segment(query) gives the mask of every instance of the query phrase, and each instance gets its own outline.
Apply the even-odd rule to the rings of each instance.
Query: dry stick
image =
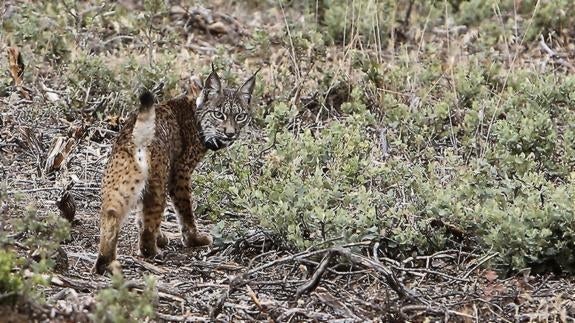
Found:
[[[334,248],[333,250],[340,254],[340,255],[344,256],[354,263],[373,269],[384,277],[387,283],[400,297],[405,298],[425,304],[430,303],[426,300],[422,299],[398,280],[390,269],[377,262],[366,257],[354,254],[349,251],[342,248]]]
[[[241,276],[236,276],[231,279],[227,289],[218,299],[216,303],[210,310],[209,316],[214,320],[221,312],[226,301],[231,293],[246,283],[243,277],[246,275],[239,275]]]
[[[540,35],[540,39],[539,44],[543,51],[544,50],[550,57],[550,58],[554,60],[559,64],[567,68],[572,72],[575,72],[575,66],[574,66],[570,63],[561,57],[547,45],[543,36],[544,35]]]
[[[425,268],[408,268],[404,267],[392,266],[392,268],[393,268],[400,271],[404,271],[410,273],[420,273],[429,274],[445,278],[445,279],[457,281],[462,282],[469,282],[469,280],[465,278],[461,278],[437,271]]]
[[[489,260],[494,257],[498,255],[499,253],[495,252],[497,253],[494,253],[485,257],[485,258],[481,260],[474,266],[469,270],[462,276],[463,279],[467,279],[468,276],[476,269]]]
[[[318,292],[314,293],[321,302],[326,305],[332,308],[336,314],[342,315],[354,321],[360,321],[361,319],[343,302],[334,296],[330,293],[326,291],[327,292]],[[366,321],[364,317],[362,321]]]
[[[295,307],[297,308],[292,308],[288,309],[277,318],[276,322],[281,322],[286,321],[287,318],[291,316],[296,315],[298,314],[306,317],[316,321],[328,321],[333,319],[334,318],[330,315],[325,313],[315,312],[310,311],[309,309],[299,308]]]
[[[475,317],[468,314],[447,309],[434,308],[429,306],[419,305],[408,305],[400,308],[400,313],[403,318],[408,320],[413,318],[405,313],[407,311],[421,311],[421,313],[415,315],[420,315],[425,313],[430,314],[442,314],[448,318],[449,314],[460,316],[473,319]]]
[[[247,292],[251,299],[254,304],[256,305],[260,312],[264,314],[270,321],[273,321],[265,306],[261,304],[261,301],[260,301],[255,293],[249,285],[246,285]]]
[[[151,272],[155,274],[159,275],[163,274],[167,272],[166,270],[150,263],[145,261],[140,260],[134,257],[126,255],[122,255],[118,258],[123,261],[130,261]],[[68,256],[86,260],[91,261],[95,261],[97,255],[94,253],[84,252],[80,253],[76,253],[70,252],[72,253],[68,253]]]
[[[230,294],[242,286],[248,283],[250,276],[264,269],[281,264],[299,260],[299,259],[327,253],[339,254],[346,257],[352,262],[363,266],[372,269],[382,275],[387,283],[400,297],[409,299],[426,305],[430,302],[421,298],[400,282],[396,278],[391,270],[383,265],[363,256],[357,255],[343,248],[361,245],[367,245],[371,242],[367,241],[368,242],[351,243],[339,247],[322,249],[315,251],[306,251],[282,258],[273,261],[250,270],[243,274],[233,277],[230,281],[228,288],[218,299],[216,303],[210,310],[210,316],[213,320],[218,316]]]
[[[329,263],[333,256],[334,251],[330,250],[326,254],[310,280],[304,284],[298,287],[296,293],[295,298],[298,299],[305,293],[309,293],[315,289],[318,285],[323,275],[326,270]]]
[[[314,251],[307,250],[299,253],[275,260],[252,269],[244,273],[231,278],[227,290],[221,294],[214,306],[210,310],[210,316],[213,320],[218,316],[230,294],[237,289],[249,282],[248,278],[255,273],[256,273],[267,268],[297,260],[298,258],[309,257],[321,254],[328,252],[332,248],[327,248]],[[368,240],[367,242],[351,243],[341,247],[348,247],[360,245],[366,245],[370,243]]]
[[[62,189],[63,188],[55,187],[46,187],[44,188],[39,188],[23,190],[19,190],[9,191],[5,193],[8,195],[20,194],[27,193],[31,193],[45,191],[61,191]],[[72,190],[89,191],[100,191],[100,187],[76,187]]]
[[[325,248],[314,251],[307,250],[302,252],[281,258],[257,267],[248,271],[244,276],[248,277],[255,273],[267,268],[281,264],[290,262],[299,258],[305,258],[321,254],[323,254],[333,248]],[[340,246],[340,248],[344,248],[364,245],[362,246],[368,245],[372,242],[369,241],[365,241],[363,242],[351,243]]]
[[[92,290],[108,288],[111,285],[100,282],[92,282],[85,280],[76,279],[59,274],[52,276],[51,283],[54,285],[65,287],[69,287],[74,289],[87,290]],[[157,286],[158,291],[158,295],[160,298],[169,299],[173,301],[185,302],[185,299],[176,292],[170,288],[165,286]],[[146,288],[145,284],[140,281],[132,280],[124,282],[124,286],[128,289],[134,289],[142,291]]]
[[[156,312],[156,317],[160,319],[165,321],[178,322],[211,322],[211,320],[202,317],[183,315],[180,316],[176,315],[167,314],[159,312]]]

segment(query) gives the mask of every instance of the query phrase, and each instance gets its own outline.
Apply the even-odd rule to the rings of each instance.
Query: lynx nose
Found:
[[[224,132],[225,136],[228,138],[232,138],[234,137],[236,133],[234,129],[226,129]]]

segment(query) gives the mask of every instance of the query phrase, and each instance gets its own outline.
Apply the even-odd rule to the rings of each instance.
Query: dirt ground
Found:
[[[158,297],[156,321],[177,322],[244,322],[261,321],[294,322],[304,321],[355,322],[453,321],[476,322],[571,321],[575,315],[575,283],[572,278],[552,275],[533,275],[528,270],[509,278],[498,277],[496,273],[480,266],[493,255],[476,254],[468,250],[449,250],[426,256],[415,256],[400,262],[385,256],[377,240],[323,249],[321,244],[312,250],[297,253],[277,244],[276,239],[265,230],[254,227],[250,235],[223,246],[197,249],[185,248],[181,244],[173,208],[168,206],[162,228],[171,240],[161,256],[151,260],[138,256],[135,214],[130,215],[122,229],[118,252],[127,283],[134,290],[141,290],[146,274],[156,277]],[[26,85],[28,96],[15,90],[0,98],[0,166],[1,182],[7,189],[7,197],[0,209],[3,229],[18,240],[22,237],[11,227],[11,220],[20,217],[30,205],[35,208],[40,219],[50,213],[60,214],[56,205],[69,182],[75,182],[69,191],[76,203],[76,212],[71,228],[71,239],[63,242],[51,282],[43,290],[47,300],[45,304],[26,305],[18,309],[0,308],[0,321],[17,322],[27,320],[73,322],[91,321],[88,315],[95,309],[95,293],[110,285],[110,277],[93,275],[91,269],[96,258],[98,239],[99,186],[106,160],[124,114],[119,120],[70,119],[63,111],[42,108],[50,99],[40,82]],[[278,10],[271,10],[265,15],[250,15],[249,10],[221,5],[218,12],[237,17],[240,28],[235,29],[234,35],[216,38],[198,32],[202,44],[190,49],[204,55],[220,42],[230,42],[225,38],[250,31],[255,24],[274,30],[283,28]],[[78,129],[83,129],[61,169],[48,177],[44,171],[47,153],[56,136],[66,137]],[[202,215],[199,221],[202,230],[209,231],[214,224]],[[31,251],[20,248],[19,252],[28,256]]]

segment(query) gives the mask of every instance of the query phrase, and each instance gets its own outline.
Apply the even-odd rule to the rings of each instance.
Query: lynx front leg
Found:
[[[198,231],[193,209],[190,178],[191,178],[190,170],[183,167],[177,170],[174,174],[171,187],[170,185],[170,195],[174,204],[178,216],[181,229],[183,245],[187,247],[198,246],[204,246],[212,244],[212,237],[206,233],[201,233]]]

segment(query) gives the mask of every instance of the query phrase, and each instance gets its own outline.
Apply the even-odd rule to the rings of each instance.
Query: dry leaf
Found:
[[[15,47],[8,48],[8,53],[9,71],[14,82],[14,85],[18,87],[22,85],[22,79],[24,72],[25,65],[24,65],[22,57],[20,51]]]
[[[228,29],[222,22],[218,21],[208,25],[207,29],[211,32],[213,32],[219,34],[226,34],[228,33]]]
[[[121,123],[122,123],[120,118],[119,115],[113,114],[112,115],[108,115],[104,120],[109,126],[110,129],[114,129],[119,130]]]
[[[44,169],[44,172],[47,174],[60,169],[66,163],[64,163],[75,145],[75,139],[73,138],[57,137],[53,142],[52,146],[49,152]]]
[[[81,125],[77,125],[71,126],[69,130],[68,131],[68,137],[70,138],[74,138],[75,140],[79,140],[85,135],[86,131],[86,126],[83,122]]]
[[[56,201],[56,206],[59,208],[61,216],[67,220],[72,224],[75,217],[76,209],[76,204],[73,195],[68,191],[70,190],[65,190],[58,201]]]
[[[190,77],[189,82],[189,86],[187,95],[189,100],[195,101],[195,100],[200,94],[202,89],[202,85],[201,81],[198,76],[194,75]]]
[[[491,282],[495,281],[498,277],[497,273],[495,271],[487,270],[489,271],[485,271],[484,276],[489,282]]]

